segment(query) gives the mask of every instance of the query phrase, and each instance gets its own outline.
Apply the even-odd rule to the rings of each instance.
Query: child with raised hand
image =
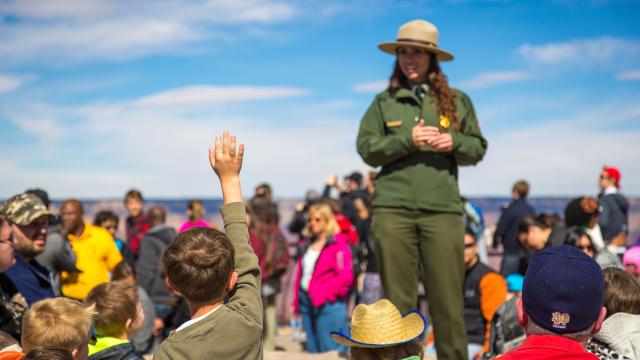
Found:
[[[154,359],[262,359],[262,333],[263,313],[260,295],[260,272],[257,258],[249,244],[249,238],[239,176],[244,153],[244,145],[237,146],[236,138],[225,131],[222,137],[216,136],[215,148],[209,150],[210,165],[220,180],[224,203],[221,210],[225,228],[225,233],[209,228],[193,228],[178,235],[165,251],[161,262],[167,276],[167,282],[173,291],[184,297],[190,309],[191,319],[171,333],[155,353]]]

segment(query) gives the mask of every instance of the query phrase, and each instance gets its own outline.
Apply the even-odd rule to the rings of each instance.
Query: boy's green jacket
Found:
[[[173,331],[161,345],[154,355],[155,360],[185,360],[189,359],[226,360],[259,360],[263,359],[262,341],[263,309],[260,294],[260,271],[257,258],[249,244],[249,238],[244,204],[239,202],[222,205],[221,212],[224,223],[226,235],[233,245],[235,250],[235,271],[239,274],[235,290],[229,297],[229,300],[212,313],[199,321],[179,331]]]
[[[374,167],[383,166],[376,180],[376,191],[373,201],[374,207],[383,207],[402,208],[413,210],[462,213],[463,209],[457,182],[459,165],[474,165],[482,160],[487,148],[487,141],[481,133],[473,106],[469,97],[461,91],[454,90],[457,96],[457,113],[461,122],[460,131],[456,130],[452,119],[439,117],[434,100],[427,93],[422,100],[412,91],[404,87],[393,93],[387,90],[377,95],[361,122],[357,138],[357,151],[366,163]],[[428,147],[417,148],[412,141],[412,129],[418,125],[420,119],[424,119],[425,126],[438,126],[441,132],[449,132],[452,136],[453,145],[451,153],[438,153]]]

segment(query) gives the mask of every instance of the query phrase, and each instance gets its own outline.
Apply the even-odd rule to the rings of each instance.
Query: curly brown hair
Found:
[[[455,130],[460,130],[461,124],[456,109],[457,97],[454,91],[449,87],[447,76],[443,73],[438,61],[435,53],[429,53],[430,56],[429,67],[427,71],[427,84],[429,87],[429,96],[436,102],[438,109],[438,114],[447,116],[455,126]],[[411,88],[411,83],[401,70],[396,57],[393,71],[389,81],[388,91],[394,93],[401,88]]]

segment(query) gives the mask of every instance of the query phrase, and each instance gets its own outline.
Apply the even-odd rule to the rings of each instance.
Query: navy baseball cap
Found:
[[[564,245],[547,249],[534,256],[527,270],[523,285],[522,300],[525,312],[535,323],[548,330],[558,334],[574,333],[586,330],[594,324],[600,315],[604,299],[604,282],[603,273],[599,265],[590,257],[575,247]]]

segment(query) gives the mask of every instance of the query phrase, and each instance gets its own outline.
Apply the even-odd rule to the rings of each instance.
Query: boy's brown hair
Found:
[[[234,259],[235,253],[233,245],[224,233],[211,228],[193,228],[178,235],[167,248],[161,260],[162,266],[171,284],[190,302],[203,303],[220,300],[223,298],[226,287],[235,267]]]
[[[86,346],[90,339],[90,332],[92,321],[95,315],[95,310],[93,306],[84,306],[77,301],[68,298],[59,297],[42,300],[36,303],[24,314],[22,332],[22,346],[25,352],[37,347],[61,347],[71,351],[81,346]]]
[[[85,301],[88,304],[93,304],[97,312],[95,319],[95,327],[97,335],[101,337],[119,337],[126,333],[126,322],[130,319],[135,322],[138,312],[138,297],[136,288],[127,284],[116,281],[110,283],[102,284],[97,286],[90,292]]]
[[[607,317],[619,312],[637,315],[640,314],[640,285],[632,275],[621,269],[617,268],[607,268],[603,270],[605,286],[605,297],[603,306],[607,309]]]

